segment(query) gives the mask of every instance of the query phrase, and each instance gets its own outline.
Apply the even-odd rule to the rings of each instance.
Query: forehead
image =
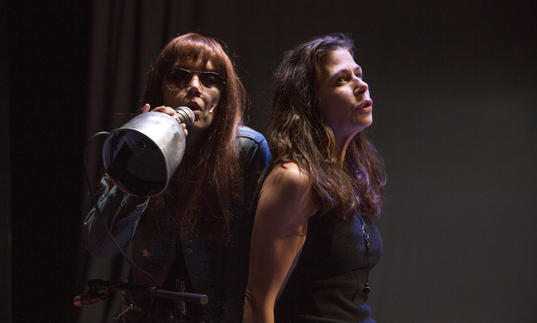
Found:
[[[354,70],[355,69],[360,69],[360,67],[354,60],[352,56],[348,50],[343,48],[339,48],[329,52],[325,55],[321,61],[321,67],[320,65],[321,74],[325,76],[334,74],[341,70],[348,69]]]

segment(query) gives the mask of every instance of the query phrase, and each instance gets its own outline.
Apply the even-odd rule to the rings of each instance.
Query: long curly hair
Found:
[[[177,61],[211,61],[218,73],[223,76],[226,82],[211,125],[201,134],[199,149],[196,151],[188,147],[183,160],[164,194],[151,200],[148,209],[152,214],[163,214],[164,200],[170,196],[175,199],[177,206],[175,219],[182,239],[194,239],[200,236],[221,237],[229,233],[230,224],[241,196],[242,178],[239,167],[230,166],[239,164],[239,156],[236,140],[237,127],[242,123],[246,94],[244,87],[236,73],[232,62],[220,43],[212,38],[195,33],[188,33],[172,39],[160,53],[149,73],[144,99],[154,107],[163,105],[162,83],[166,74]]]
[[[287,53],[275,71],[272,101],[272,114],[269,129],[269,144],[274,157],[274,166],[290,162],[296,163],[302,171],[309,175],[313,188],[321,203],[321,213],[333,212],[337,217],[345,219],[360,212],[364,215],[379,215],[383,199],[383,190],[386,183],[386,176],[383,162],[373,145],[368,141],[363,130],[354,137],[347,148],[343,167],[339,166],[334,133],[322,117],[318,102],[318,79],[323,57],[331,51],[342,48],[348,50],[354,58],[355,48],[353,41],[344,34],[330,34],[305,42]]]

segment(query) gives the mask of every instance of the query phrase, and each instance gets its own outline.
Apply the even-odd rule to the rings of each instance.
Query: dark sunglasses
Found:
[[[222,90],[226,83],[220,74],[215,72],[205,71],[200,71],[190,70],[183,68],[172,69],[167,75],[166,78],[166,83],[168,88],[173,91],[184,88],[186,88],[188,84],[191,80],[195,73],[204,87],[209,88],[216,87]]]

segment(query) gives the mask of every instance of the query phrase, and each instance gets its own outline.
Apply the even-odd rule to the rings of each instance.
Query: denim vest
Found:
[[[125,251],[132,240],[132,259],[139,266],[149,272],[162,286],[176,262],[185,266],[184,270],[193,288],[187,292],[208,294],[209,302],[205,307],[203,320],[210,322],[241,322],[244,293],[247,281],[250,239],[255,209],[252,210],[258,177],[268,164],[271,158],[267,143],[263,135],[247,127],[242,126],[238,128],[237,142],[244,179],[243,202],[238,209],[238,215],[231,224],[231,241],[224,245],[200,239],[192,241],[180,240],[173,228],[172,221],[176,207],[174,202],[165,203],[166,217],[158,235],[149,225],[139,224],[149,199],[134,198],[124,193],[114,186],[104,192],[95,206],[89,213],[84,223],[87,249],[96,257],[110,257],[119,253],[104,229],[104,222],[108,225],[117,242]],[[140,295],[124,294],[124,302],[143,307],[145,312],[132,311],[124,317],[130,322],[174,322],[168,313],[150,313],[154,310],[147,307],[147,299]],[[131,268],[130,283],[152,287],[154,284],[147,276]],[[182,254],[184,261],[176,259]]]

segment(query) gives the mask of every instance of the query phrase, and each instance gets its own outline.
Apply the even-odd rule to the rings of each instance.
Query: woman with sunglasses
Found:
[[[380,235],[371,218],[380,213],[385,182],[384,166],[377,153],[365,136],[365,129],[371,125],[373,108],[368,85],[363,78],[362,68],[355,62],[353,42],[340,33],[317,38],[300,45],[286,54],[275,73],[269,141],[274,157],[260,192],[252,237],[250,267],[243,322],[374,322],[370,315],[370,309],[366,302],[369,291],[368,274],[378,261],[381,249]]]
[[[270,154],[264,137],[259,133],[242,125],[242,120],[245,102],[245,91],[227,54],[216,40],[193,32],[172,39],[160,53],[149,74],[142,112],[157,111],[177,117],[174,107],[186,106],[193,110],[196,117],[193,125],[188,131],[186,150],[182,161],[165,193],[150,199],[134,197],[122,192],[115,186],[108,186],[85,222],[88,236],[87,247],[94,256],[107,257],[116,255],[118,250],[106,235],[102,224],[108,225],[121,246],[125,249],[132,239],[132,253],[134,262],[150,275],[131,267],[130,282],[146,286],[158,286],[167,289],[207,294],[210,302],[205,306],[186,305],[186,315],[182,304],[169,300],[150,298],[134,293],[127,293],[124,298],[126,309],[121,317],[126,322],[237,322],[241,320],[243,295],[247,276],[249,242],[253,218],[249,212],[258,177],[269,161]]]

